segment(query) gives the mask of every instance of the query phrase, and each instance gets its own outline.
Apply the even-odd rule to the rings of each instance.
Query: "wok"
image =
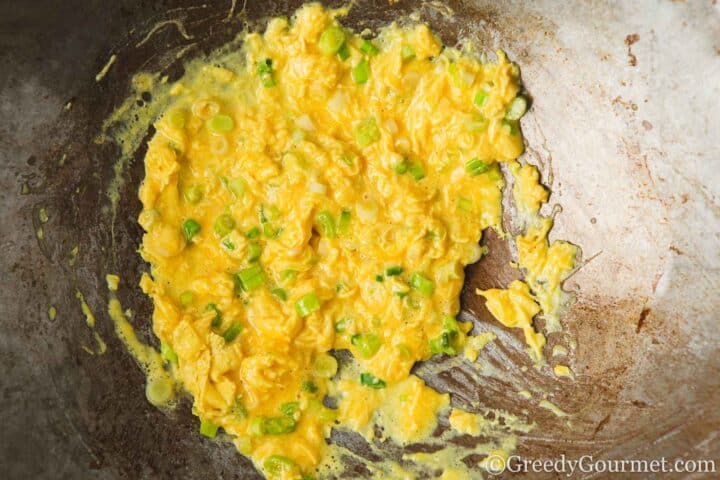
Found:
[[[539,165],[552,190],[551,204],[562,204],[552,235],[579,244],[583,251],[583,267],[565,283],[577,298],[564,319],[565,333],[549,336],[549,350],[566,335],[577,340],[569,359],[577,381],[559,380],[528,366],[521,339],[494,323],[473,289],[506,285],[517,273],[506,265],[513,252],[493,235],[485,236],[492,255],[469,268],[462,297],[463,315],[474,320],[476,330],[493,330],[500,339],[482,352],[482,361],[504,372],[471,380],[471,366],[455,366],[425,377],[430,386],[452,393],[454,405],[498,408],[529,417],[538,427],[520,437],[519,454],[532,459],[578,458],[589,453],[596,459],[720,459],[720,333],[718,326],[720,274],[720,143],[716,140],[720,125],[720,8],[715,1],[496,2],[487,0],[388,3],[357,1],[345,23],[358,29],[377,27],[414,10],[451,46],[463,37],[473,38],[488,49],[503,48],[521,65],[523,82],[535,101],[522,124],[527,142],[526,160]],[[113,213],[106,195],[122,148],[110,141],[95,143],[103,120],[128,96],[130,77],[139,70],[161,71],[176,79],[182,72],[182,62],[231,40],[245,25],[260,26],[264,17],[292,13],[298,1],[123,0],[5,1],[0,2],[0,127],[1,195],[0,382],[0,470],[5,478],[261,478],[232,445],[201,438],[187,400],[172,413],[162,413],[145,400],[143,374],[118,340],[106,312],[105,272],[121,274],[120,300],[134,312],[131,321],[145,342],[157,345],[150,331],[151,304],[136,284],[146,266],[136,253],[142,235],[136,220],[140,207],[136,192],[143,175],[142,145],[121,172],[120,203]],[[96,330],[108,345],[106,353],[91,355],[82,348],[97,345],[75,295],[80,290],[97,318]],[[563,418],[515,395],[521,387],[540,392],[569,415]],[[362,453],[367,446],[352,436],[337,434],[335,439]],[[113,53],[117,60],[99,82],[94,79]],[[388,456],[399,455],[398,449],[382,445]],[[529,478],[553,478],[558,475],[534,473]],[[55,320],[47,315],[51,304],[58,311]]]

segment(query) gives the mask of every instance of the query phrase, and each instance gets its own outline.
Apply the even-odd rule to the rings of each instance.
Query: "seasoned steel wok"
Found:
[[[500,339],[482,352],[482,359],[505,373],[470,382],[467,367],[457,367],[425,379],[432,387],[451,392],[457,405],[477,404],[529,416],[538,426],[520,437],[519,454],[532,459],[576,458],[591,453],[595,459],[720,459],[720,331],[718,324],[720,273],[720,141],[720,6],[710,0],[684,2],[600,0],[582,2],[469,0],[425,3],[356,1],[347,21],[353,28],[376,27],[416,9],[449,46],[468,36],[492,50],[503,47],[521,66],[523,82],[535,101],[522,124],[527,141],[526,159],[539,165],[553,192],[550,202],[561,204],[552,235],[581,245],[583,266],[565,285],[578,296],[564,320],[566,334],[578,341],[570,361],[577,381],[556,380],[528,366],[521,339],[497,326],[473,290],[506,285],[517,273],[506,265],[513,255],[504,242],[487,235],[491,256],[468,268],[462,300],[465,318],[473,317],[477,329],[494,331]],[[187,400],[171,415],[157,410],[144,399],[144,376],[118,340],[106,312],[105,272],[121,274],[120,298],[133,312],[132,322],[146,342],[155,343],[149,328],[152,303],[136,287],[140,274],[148,268],[136,254],[142,231],[135,221],[140,208],[136,193],[143,174],[142,147],[122,175],[121,202],[114,218],[106,195],[120,147],[111,142],[95,143],[103,121],[129,93],[129,78],[139,70],[161,71],[176,79],[182,72],[182,61],[229,41],[247,24],[261,26],[263,17],[292,13],[299,1],[104,0],[3,0],[0,4],[0,247],[0,426],[0,468],[3,478],[260,478],[230,443],[214,443],[200,437]],[[91,355],[81,348],[95,342],[75,295],[79,289],[97,318],[97,331],[107,343],[107,353]],[[570,417],[560,417],[515,395],[521,387],[542,391]],[[362,454],[366,446],[352,436],[335,436]],[[94,79],[113,53],[118,58],[99,82]],[[54,321],[46,314],[52,304],[58,312]],[[534,474],[528,478],[554,478],[557,474]],[[562,334],[550,336],[550,348],[562,338]]]

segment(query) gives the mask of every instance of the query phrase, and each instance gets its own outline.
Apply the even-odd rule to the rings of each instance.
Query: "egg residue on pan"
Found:
[[[438,414],[450,412],[449,395],[436,392],[410,372],[415,363],[440,354],[476,359],[480,348],[495,337],[469,335],[471,324],[456,321],[465,266],[479,260],[484,253],[479,243],[484,228],[501,231],[502,195],[505,182],[498,164],[507,162],[515,179],[514,198],[528,218],[524,233],[515,239],[526,280],[481,292],[491,313],[506,327],[522,328],[533,360],[542,363],[545,338],[534,326],[533,317],[542,313],[555,328],[563,295],[560,284],[574,266],[575,247],[565,242],[547,243],[552,221],[537,214],[548,196],[534,167],[515,162],[524,149],[518,120],[526,112],[526,99],[520,95],[519,69],[499,51],[495,62],[482,62],[455,49],[444,48],[426,25],[388,26],[375,38],[361,37],[339,24],[343,12],[311,4],[298,10],[293,20],[272,19],[263,34],[247,33],[243,47],[190,63],[184,76],[171,87],[172,102],[155,126],[145,159],[146,176],[139,191],[143,209],[138,220],[145,231],[140,251],[152,270],[141,278],[141,287],[154,301],[153,326],[171,375],[191,396],[202,434],[213,438],[221,428],[268,478],[313,478],[330,460],[330,428],[352,429],[372,440],[378,423],[386,436],[401,446],[427,438],[436,428]],[[449,424],[461,433],[480,433],[483,423],[476,415],[453,408]],[[349,350],[353,359],[339,368],[334,351]],[[489,446],[509,454],[513,442]],[[326,396],[337,401],[330,409]]]

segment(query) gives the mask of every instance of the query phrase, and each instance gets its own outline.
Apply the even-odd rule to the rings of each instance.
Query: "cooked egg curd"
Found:
[[[504,181],[498,163],[513,162],[524,150],[518,123],[527,106],[520,92],[518,67],[498,51],[496,62],[483,62],[442,45],[425,25],[385,27],[376,38],[363,38],[338,23],[341,13],[313,4],[300,8],[293,20],[271,19],[264,34],[247,33],[242,50],[225,51],[211,61],[196,60],[171,88],[172,104],[158,121],[145,158],[146,175],[139,194],[143,207],[139,220],[145,232],[140,252],[152,267],[140,286],[154,301],[153,327],[162,344],[162,353],[174,377],[190,395],[204,435],[213,438],[220,427],[269,478],[309,478],[329,459],[327,439],[332,427],[353,429],[372,439],[376,423],[399,445],[427,438],[436,427],[438,413],[449,411],[449,395],[434,391],[409,372],[415,363],[438,354],[464,354],[471,362],[491,336],[469,337],[470,324],[456,322],[465,266],[482,258],[481,232],[490,226],[500,232]],[[533,327],[533,316],[542,311],[556,319],[561,281],[573,265],[574,250],[546,242],[551,220],[538,218],[517,241],[521,267],[527,271],[528,283],[516,282],[507,289],[484,291],[490,311],[506,326],[522,328],[535,360],[541,360],[545,337]],[[547,197],[536,174],[519,172],[518,191],[534,215]],[[463,433],[481,432],[481,423],[470,414],[453,408],[449,423]],[[350,350],[353,360],[340,368],[332,350]],[[337,408],[326,407],[326,395],[335,399]]]

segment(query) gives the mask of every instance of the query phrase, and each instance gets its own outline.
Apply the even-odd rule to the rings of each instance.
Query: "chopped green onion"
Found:
[[[234,251],[236,247],[234,243],[229,239],[231,238],[226,238],[220,243],[229,251]]]
[[[527,100],[522,96],[516,96],[511,102],[506,111],[505,119],[513,121],[518,120],[524,115],[527,109]]]
[[[272,59],[267,58],[257,63],[257,73],[260,79],[263,86],[269,88],[275,86],[276,84],[273,74]]]
[[[444,353],[450,355],[454,355],[458,353],[458,349],[454,344],[457,339],[459,332],[459,328],[456,320],[454,317],[446,316],[443,320],[443,333],[438,337],[429,341],[430,349],[433,354],[437,354]]]
[[[258,209],[258,215],[261,223],[265,223],[269,220],[268,219],[265,213],[265,208],[263,204],[261,204]]]
[[[338,225],[338,232],[342,235],[346,235],[349,230],[351,218],[351,212],[348,210],[343,210],[341,213]]]
[[[336,359],[332,356],[326,353],[322,353],[317,356],[314,362],[313,368],[313,372],[316,376],[324,378],[331,378],[336,375],[338,368],[338,364]]]
[[[247,188],[247,184],[245,180],[241,177],[236,177],[234,178],[227,179],[225,183],[227,187],[233,194],[237,198],[242,197]]]
[[[370,333],[364,334],[356,334],[351,337],[351,341],[352,345],[356,346],[360,354],[364,358],[369,358],[376,354],[380,347],[382,342],[377,335]]]
[[[502,124],[503,124],[502,129],[504,131],[509,134],[513,135],[517,135],[519,133],[518,122],[519,121],[513,120],[503,119]]]
[[[408,294],[410,292],[404,291],[395,291],[394,294],[399,298],[405,298]]]
[[[278,218],[280,214],[280,212],[279,208],[275,205],[270,205],[268,208],[268,212],[267,217],[270,221],[271,220]]]
[[[375,389],[381,389],[386,387],[386,382],[376,377],[369,373],[361,373],[360,378],[360,383],[365,386]]]
[[[346,43],[344,43],[340,48],[337,53],[338,58],[342,61],[347,60],[350,56],[350,51]]]
[[[466,122],[466,126],[469,131],[474,132],[481,132],[487,129],[489,122],[485,117],[478,113],[474,113]]]
[[[194,185],[187,188],[184,193],[184,197],[186,201],[192,204],[198,203],[203,197],[203,193],[201,187],[196,185]]]
[[[205,308],[205,311],[211,311],[215,312],[215,316],[213,318],[211,322],[211,328],[217,328],[221,326],[222,320],[222,314],[217,305],[213,303],[209,303]]]
[[[434,290],[434,285],[432,281],[422,274],[416,272],[411,276],[410,283],[411,287],[424,295],[428,296],[432,294]]]
[[[284,289],[280,288],[273,288],[271,291],[272,295],[282,301],[286,301],[288,297],[286,292]]]
[[[395,276],[399,275],[403,272],[403,268],[400,266],[391,266],[393,267],[388,267],[386,270],[386,276]]]
[[[335,331],[339,333],[341,333],[345,331],[347,327],[347,324],[351,322],[353,320],[349,317],[344,317],[340,319],[335,323]]]
[[[417,181],[422,180],[425,176],[425,172],[422,166],[418,163],[413,162],[408,165],[408,171],[413,178]]]
[[[298,273],[296,270],[288,269],[284,270],[280,273],[280,277],[281,281],[286,282],[292,281],[296,278]]]
[[[145,389],[146,397],[150,403],[156,406],[167,405],[174,395],[174,387],[168,376],[163,376],[155,378],[148,378]]]
[[[216,424],[209,420],[201,419],[200,428],[200,434],[208,438],[215,438],[218,430],[220,426]]]
[[[488,178],[491,180],[496,182],[502,180],[502,174],[500,169],[498,165],[496,164],[489,170],[488,174]]]
[[[250,419],[248,427],[248,433],[252,436],[260,436],[265,433],[264,426],[264,419],[261,417],[254,417]]]
[[[190,291],[185,291],[181,293],[179,298],[181,305],[186,306],[190,305],[192,303],[193,299],[193,293]]]
[[[477,107],[483,107],[486,102],[488,97],[488,93],[484,90],[480,90],[475,94],[474,98],[474,102]]]
[[[196,220],[192,219],[188,219],[184,221],[182,227],[182,231],[185,238],[187,242],[191,242],[193,238],[196,234],[200,232],[201,228],[200,224]]]
[[[444,332],[437,338],[429,340],[430,349],[433,354],[439,354],[443,353],[449,355],[456,355],[458,352],[456,348],[452,344],[451,337],[448,332]]]
[[[301,389],[306,392],[311,393],[315,393],[318,391],[318,387],[314,382],[310,381],[306,381],[302,383]]]
[[[366,59],[362,59],[351,71],[351,76],[353,80],[356,84],[365,84],[368,80],[370,71],[369,68],[369,64]]]
[[[276,417],[266,418],[263,423],[263,429],[266,434],[273,435],[279,435],[293,432],[296,427],[296,420],[289,416]]]
[[[243,290],[249,292],[257,288],[263,284],[265,280],[264,273],[260,265],[254,265],[235,273]]]
[[[347,154],[343,154],[340,158],[341,161],[349,167],[352,167],[354,163],[353,159],[355,158],[354,154],[350,153],[345,153]]]
[[[168,343],[161,341],[161,357],[166,361],[173,364],[178,365],[178,358],[177,354]]]
[[[237,337],[242,331],[244,327],[238,322],[234,322],[222,335],[226,343],[230,343],[237,338]]]
[[[472,210],[473,205],[471,200],[462,197],[458,199],[457,204],[458,209],[465,212],[471,212]]]
[[[375,276],[375,278],[376,282],[380,283],[384,282],[384,276],[381,274],[379,274]]]
[[[474,176],[487,172],[490,168],[490,164],[489,164],[482,160],[476,157],[474,157],[466,163],[465,168],[467,173]]]
[[[257,65],[257,73],[259,74],[268,73],[273,73],[272,59],[268,58],[265,58],[265,59],[258,62]]]
[[[288,416],[294,416],[297,412],[299,408],[299,402],[289,402],[281,405],[280,408],[281,413]]]
[[[269,222],[263,224],[263,232],[266,238],[276,238],[279,234],[281,230],[281,229],[274,226],[270,223]]]
[[[237,397],[235,402],[230,411],[239,418],[242,419],[246,418],[248,414],[247,410],[244,405],[241,397]]]
[[[394,170],[396,173],[401,175],[407,172],[408,168],[408,166],[407,162],[403,160],[394,166]]]
[[[444,329],[450,332],[456,332],[456,334],[459,330],[458,323],[457,325],[457,320],[453,317],[449,316],[445,316],[443,319],[443,325]]]
[[[261,233],[259,228],[258,227],[254,227],[246,233],[246,237],[249,239],[253,239],[257,238],[260,234]]]
[[[262,251],[261,246],[255,242],[251,242],[248,246],[248,262],[254,262],[260,259]]]
[[[318,296],[314,292],[305,295],[296,302],[295,307],[296,311],[301,317],[305,317],[311,314],[316,311],[320,308],[320,302]]]
[[[345,32],[339,27],[334,25],[327,28],[321,35],[318,44],[319,47],[322,52],[327,55],[331,55],[337,53],[341,48],[345,42]]]
[[[369,116],[355,127],[355,139],[358,145],[362,148],[366,147],[380,139],[380,131],[375,120],[374,116]]]
[[[447,335],[444,333],[438,337],[433,339],[429,339],[428,343],[432,354],[448,353],[444,351],[449,347],[449,341]]]
[[[222,114],[218,114],[208,120],[207,125],[208,129],[215,133],[225,133],[229,132],[233,129],[234,125],[234,121],[230,116]]]
[[[456,63],[452,62],[448,66],[448,73],[452,82],[454,86],[460,88],[466,86],[460,69]]]
[[[287,457],[279,455],[271,455],[266,458],[263,463],[263,468],[271,477],[281,477],[283,473],[290,473],[297,469],[297,465],[294,461]]]
[[[414,58],[416,54],[414,48],[410,45],[405,44],[407,45],[402,45],[401,50],[401,57],[403,61],[407,61],[412,59]]]
[[[361,52],[367,55],[372,55],[372,56],[376,55],[381,51],[378,47],[369,40],[363,39],[359,48]]]
[[[223,214],[218,216],[214,223],[214,230],[218,236],[223,237],[229,234],[235,227],[236,223],[234,219],[228,214]]]
[[[326,237],[331,239],[336,237],[336,226],[334,218],[331,213],[326,211],[323,211],[318,213],[315,219],[321,234]]]

